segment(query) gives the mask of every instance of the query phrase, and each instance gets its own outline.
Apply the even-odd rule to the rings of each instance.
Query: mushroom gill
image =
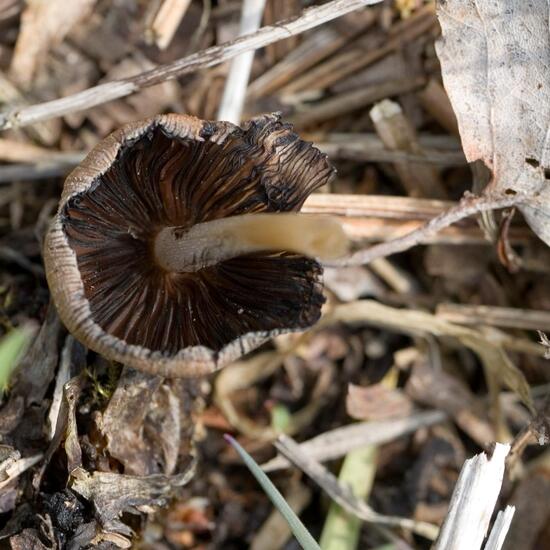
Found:
[[[277,221],[276,212],[297,212],[310,192],[328,181],[334,172],[323,154],[300,138],[275,115],[252,120],[242,129],[227,123],[213,123],[178,115],[165,115],[122,130],[104,141],[67,180],[57,218],[49,232],[46,250],[48,279],[63,320],[90,348],[137,368],[144,368],[143,355],[159,357],[169,361],[190,348],[208,349],[210,370],[221,366],[220,356],[235,358],[252,347],[242,340],[254,335],[255,346],[273,333],[306,328],[318,320],[323,299],[320,278],[322,270],[317,261],[299,254],[316,240],[304,239],[304,245],[291,247],[301,232],[305,235],[315,231],[311,218],[305,225],[296,214]],[[327,240],[339,229],[326,220],[317,227]],[[159,368],[165,373],[185,375],[185,361],[175,368]],[[246,235],[233,248],[225,232],[230,227],[229,233]],[[197,248],[197,232],[210,244]],[[63,270],[70,274],[68,286],[59,278]],[[280,237],[283,227],[288,226],[288,237]],[[157,367],[146,365],[145,370],[158,371]],[[275,223],[268,231],[261,225]],[[241,350],[223,354],[230,347]]]

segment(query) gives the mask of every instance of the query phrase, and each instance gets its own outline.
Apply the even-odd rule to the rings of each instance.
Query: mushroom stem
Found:
[[[349,241],[340,223],[334,218],[293,213],[264,213],[240,215],[197,224],[184,233],[180,227],[166,227],[158,233],[154,242],[154,253],[157,263],[165,270],[175,272],[192,272],[238,256],[256,252],[279,251],[289,251],[324,260],[331,260],[345,255],[349,248]]]

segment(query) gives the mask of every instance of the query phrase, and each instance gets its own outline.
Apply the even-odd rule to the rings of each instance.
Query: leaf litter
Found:
[[[546,331],[550,256],[544,241],[549,244],[548,177],[548,3],[447,1],[390,2],[363,8],[256,51],[243,117],[276,110],[294,122],[300,135],[320,145],[338,169],[338,179],[306,202],[306,211],[337,215],[359,251],[378,246],[378,258],[365,265],[327,267],[324,318],[308,333],[281,336],[206,380],[169,380],[143,375],[89,352],[65,332],[49,299],[41,263],[41,241],[58,199],[63,177],[99,139],[128,121],[171,110],[214,119],[224,92],[228,64],[205,67],[168,81],[162,67],[156,87],[141,88],[140,74],[236,37],[243,2],[226,0],[179,2],[81,1],[70,4],[0,0],[0,338],[41,325],[10,381],[0,407],[0,539],[13,548],[291,548],[290,531],[221,437],[227,431],[260,463],[318,541],[323,530],[340,533],[359,548],[428,548],[444,520],[464,460],[500,441],[512,441],[500,502],[516,506],[504,548],[538,548],[548,534],[544,490],[547,473],[545,386],[548,378]],[[86,90],[122,78],[123,97],[93,96],[93,106],[74,102],[68,111],[41,110],[41,121],[25,126],[26,108]],[[279,21],[328,3],[267,0],[262,25],[280,31]],[[367,522],[328,520],[323,491]],[[334,476],[346,454],[351,457],[341,477],[362,484],[372,474],[372,485],[358,497]],[[454,207],[453,224],[423,226]],[[273,448],[281,433],[293,435],[276,443],[283,454],[291,448],[297,468]],[[482,161],[471,174],[464,162]],[[500,203],[509,209],[502,214],[491,210]],[[412,230],[417,237],[398,244]]]

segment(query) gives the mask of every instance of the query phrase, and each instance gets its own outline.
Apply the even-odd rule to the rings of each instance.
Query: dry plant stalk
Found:
[[[271,26],[263,27],[254,33],[240,37],[230,42],[204,50],[132,77],[101,84],[67,97],[19,109],[16,108],[0,114],[0,129],[20,127],[83,110],[130,95],[142,89],[198,70],[217,65],[242,53],[260,48],[272,43],[301,33],[362,7],[379,3],[382,0],[333,0],[326,4],[305,10],[300,16]]]
[[[278,451],[313,480],[338,504],[348,512],[365,521],[382,525],[395,526],[408,530],[432,540],[436,538],[438,531],[437,526],[421,521],[393,516],[389,516],[377,513],[363,501],[356,498],[348,487],[342,486],[338,480],[331,472],[309,455],[305,454],[298,444],[289,436],[280,435],[275,445]]]
[[[387,256],[407,250],[412,247],[427,242],[440,231],[461,220],[472,215],[491,210],[506,208],[514,205],[520,198],[519,194],[514,195],[486,194],[477,197],[467,193],[458,205],[433,218],[420,227],[399,238],[358,251],[349,256],[328,264],[334,266],[348,266],[368,264],[375,259]]]
[[[461,304],[445,303],[438,306],[436,312],[437,316],[448,321],[464,325],[486,325],[509,328],[535,331],[537,330],[546,331],[550,331],[550,314],[548,311],[480,305],[469,305]]]
[[[156,44],[159,49],[166,49],[170,44],[174,36],[181,21],[185,15],[191,3],[191,0],[164,0],[160,8],[156,14],[149,30],[151,40]]]
[[[403,151],[423,157],[423,151],[418,142],[415,129],[406,116],[398,103],[390,100],[385,99],[371,108],[370,115],[377,132],[386,148],[392,151]],[[429,165],[404,162],[396,162],[394,165],[400,180],[408,195],[444,199],[447,195],[446,191],[435,168]]]
[[[299,445],[302,452],[316,461],[322,462],[339,458],[351,451],[369,445],[382,445],[403,436],[414,432],[421,428],[428,427],[446,421],[447,415],[442,411],[433,410],[415,413],[408,417],[388,420],[353,423],[321,434]],[[262,469],[267,472],[274,471],[288,467],[292,464],[282,456],[278,456],[262,465]]]
[[[505,459],[510,449],[509,445],[497,444],[492,456],[489,460],[486,454],[482,453],[466,461],[464,465],[452,495],[449,511],[443,524],[437,540],[434,546],[434,550],[479,550],[487,532],[489,524],[502,484],[505,466]],[[493,550],[498,550],[502,545],[513,515],[514,508],[509,506],[502,517],[496,522],[490,537]]]
[[[240,123],[247,87],[255,51],[251,50],[241,54],[232,60],[223,95],[218,112],[218,119],[231,122],[238,124]],[[260,26],[266,0],[244,0],[242,10],[240,28],[240,35],[244,35],[256,32]]]

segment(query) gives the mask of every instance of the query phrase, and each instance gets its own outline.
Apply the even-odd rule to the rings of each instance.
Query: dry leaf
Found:
[[[480,2],[476,0],[440,0],[437,11],[443,35],[436,47],[441,63],[444,83],[457,117],[465,155],[469,162],[482,160],[493,173],[487,191],[503,194],[518,194],[518,206],[531,227],[541,239],[550,245],[550,188],[548,180],[550,168],[550,142],[549,137],[550,105],[550,73],[547,62],[550,58],[549,7],[547,0],[520,2],[516,0],[497,0],[489,2]]]
[[[177,491],[191,480],[195,471],[195,462],[193,461],[185,472],[172,476],[159,475],[143,476],[131,476],[97,471],[90,473],[83,469],[79,468],[72,472],[72,478],[71,489],[89,501],[93,503],[98,518],[105,529],[124,534],[131,534],[129,527],[121,523],[118,519],[123,512],[134,513],[152,511],[152,507],[165,504]]]
[[[494,431],[486,418],[481,417],[476,408],[476,398],[465,384],[457,378],[442,370],[436,369],[430,366],[428,358],[424,354],[416,360],[405,390],[415,401],[447,412],[466,433],[483,448],[495,439]]]
[[[387,388],[382,382],[365,387],[350,384],[348,388],[348,393],[346,397],[346,409],[348,414],[353,418],[359,420],[383,420],[391,418],[397,418],[409,416],[411,414],[413,406],[409,398],[400,390],[393,388]]]
[[[117,386],[104,413],[95,418],[101,433],[105,436],[109,453],[123,464],[127,474],[140,475],[148,475],[161,472],[157,471],[159,459],[158,454],[162,449],[157,448],[151,449],[144,438],[143,425],[154,395],[162,383],[162,377],[154,376],[125,367]]]

